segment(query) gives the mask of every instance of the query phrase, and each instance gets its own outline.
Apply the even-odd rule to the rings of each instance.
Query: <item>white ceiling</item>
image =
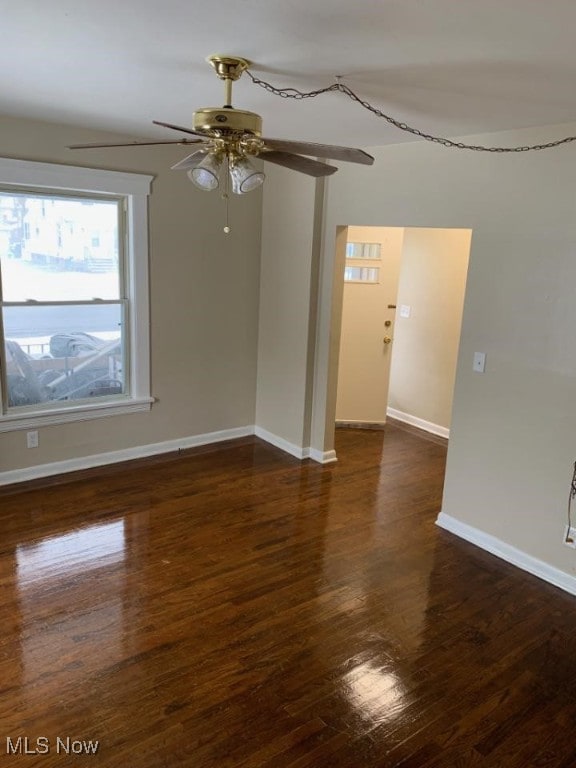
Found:
[[[2,45],[0,49],[0,113],[112,130],[136,137],[174,138],[167,130],[150,126],[153,118],[189,126],[194,108],[223,104],[223,86],[204,59],[211,53],[235,54],[253,60],[252,72],[280,87],[292,86],[305,90],[329,85],[337,74],[360,95],[384,111],[427,132],[455,136],[494,130],[576,121],[576,2],[570,0],[302,0],[63,0],[2,0]],[[410,138],[337,93],[305,101],[283,100],[255,86],[245,74],[234,88],[234,106],[262,114],[266,136],[365,146],[393,143]]]

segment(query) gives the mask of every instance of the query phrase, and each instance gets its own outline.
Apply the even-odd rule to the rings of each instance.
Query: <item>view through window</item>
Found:
[[[120,198],[68,196],[56,193],[20,193],[0,191],[0,281],[3,337],[2,384],[5,410],[32,406],[36,408],[127,394],[128,389],[126,318],[127,314],[123,250],[122,202]]]

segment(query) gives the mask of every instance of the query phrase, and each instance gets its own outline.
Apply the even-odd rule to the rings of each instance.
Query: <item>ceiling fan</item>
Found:
[[[241,194],[251,191],[263,183],[265,175],[250,162],[250,157],[258,157],[266,161],[315,177],[327,176],[336,172],[338,168],[311,158],[325,158],[370,165],[374,162],[374,158],[362,150],[346,147],[262,137],[262,118],[253,112],[237,109],[232,106],[232,85],[250,65],[249,61],[239,57],[215,54],[207,59],[225,86],[225,105],[220,108],[201,108],[194,113],[192,129],[155,120],[155,124],[199,138],[182,138],[174,140],[138,141],[123,143],[89,144],[72,145],[69,149],[80,149],[127,146],[145,146],[163,144],[195,145],[195,151],[172,166],[172,170],[185,170],[193,183],[201,189],[211,191],[218,188],[223,180],[226,198],[230,181],[234,193]]]

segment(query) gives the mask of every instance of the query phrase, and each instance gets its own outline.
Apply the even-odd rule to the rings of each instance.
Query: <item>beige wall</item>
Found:
[[[312,178],[281,168],[267,165],[263,207],[261,277],[256,424],[268,433],[298,449],[305,448],[309,445],[309,408],[312,358],[309,351],[311,343],[310,334],[314,327],[315,302],[310,297],[317,294],[316,285],[320,244],[318,240],[316,208],[322,203],[323,185]]]
[[[152,394],[159,399],[150,412],[42,428],[39,449],[26,450],[25,431],[0,435],[0,471],[90,455],[254,424],[255,404],[261,212],[261,194],[257,192],[230,200],[231,235],[223,235],[223,204],[218,195],[196,190],[183,173],[169,171],[171,165],[186,154],[186,148],[176,146],[80,151],[67,151],[67,144],[124,138],[65,126],[4,118],[0,119],[1,154],[10,157],[155,174],[150,201],[150,258]]]
[[[471,231],[454,229],[407,228],[405,231],[398,291],[388,405],[395,410],[445,429],[450,429],[453,395],[471,236]],[[403,318],[399,312],[402,304],[410,307],[410,318]]]
[[[382,339],[387,332],[383,322],[387,320],[394,322],[395,312],[387,306],[396,302],[403,247],[404,228],[366,227],[348,226],[347,242],[379,243],[381,247],[381,258],[379,262],[346,262],[354,265],[373,266],[377,264],[380,271],[379,282],[375,284],[345,282],[343,290],[343,305],[338,373],[336,420],[348,422],[385,423],[388,398],[388,387],[390,372],[390,362],[396,352],[392,345],[384,345]],[[391,326],[390,335],[394,333]]]
[[[562,543],[567,495],[576,448],[576,355],[574,342],[576,266],[576,165],[571,147],[506,155],[449,149],[423,141],[374,149],[376,163],[371,169],[344,164],[330,181],[325,230],[324,266],[321,281],[315,400],[311,442],[325,450],[332,448],[337,361],[332,353],[342,299],[334,280],[335,237],[337,226],[353,221],[357,224],[472,229],[473,237],[457,373],[443,512],[571,574],[576,573],[576,555]],[[528,145],[575,133],[576,126],[568,125],[472,137],[470,142],[492,145]],[[472,372],[473,352],[487,352],[486,373]]]

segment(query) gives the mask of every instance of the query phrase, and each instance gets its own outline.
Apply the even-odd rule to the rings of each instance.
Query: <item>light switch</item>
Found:
[[[408,305],[401,305],[400,310],[400,317],[405,318],[409,318],[411,313],[411,307]]]
[[[473,362],[473,371],[480,373],[484,373],[485,371],[486,354],[482,352],[475,352]]]

